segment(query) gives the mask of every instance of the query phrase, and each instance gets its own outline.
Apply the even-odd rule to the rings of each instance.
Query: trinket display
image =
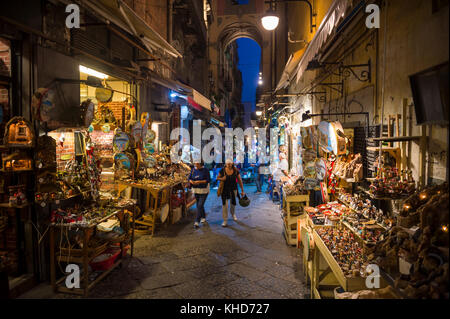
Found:
[[[308,214],[309,218],[311,219],[314,225],[324,225],[325,223],[325,217],[321,211],[319,211],[319,209],[312,207],[304,207],[304,211]]]
[[[23,171],[32,170],[33,168],[33,161],[25,152],[21,152],[19,151],[2,158],[2,166],[4,170],[9,171]]]
[[[363,179],[363,167],[361,154],[349,154],[351,155],[339,157],[335,161],[333,171],[332,173],[340,178],[347,179],[353,179],[357,182]]]
[[[366,277],[366,270],[368,263],[367,258],[363,253],[363,248],[360,243],[356,240],[355,235],[349,230],[343,227],[333,227],[325,226],[317,229],[317,232],[335,259],[341,268],[346,277]]]
[[[25,185],[19,185],[15,186],[12,186],[8,187],[9,191],[9,204],[12,206],[20,206],[25,204],[28,202],[26,197],[25,190]]]
[[[304,182],[302,178],[298,178],[293,184],[285,184],[287,185],[283,186],[283,189],[286,195],[290,196],[293,195],[303,195],[308,194],[307,190],[306,190],[303,182]]]
[[[117,126],[117,121],[115,117],[113,112],[109,109],[107,105],[100,105],[97,110],[96,110],[94,119],[92,121],[92,125],[97,126],[102,126],[106,124],[110,125],[111,126]]]
[[[369,199],[364,200],[357,195],[352,196],[351,194],[345,193],[341,193],[338,198],[350,208],[347,214],[343,215],[342,221],[346,223],[349,227],[363,239],[365,243],[375,243],[383,239],[384,234],[395,224],[395,221],[384,214],[382,210],[375,208]]]
[[[403,170],[399,173],[397,168],[386,168],[382,170],[381,176],[373,181],[372,182],[369,188],[370,192],[375,196],[380,197],[399,198],[407,196],[411,194],[415,191],[416,187],[415,182],[412,176],[412,171],[410,170],[407,171]]]
[[[6,130],[4,140],[4,144],[9,147],[34,147],[34,131],[30,122],[22,117],[14,117],[6,124]]]
[[[419,299],[424,298],[430,298],[437,299],[442,298],[449,299],[449,278],[448,245],[446,251],[436,246],[432,245],[431,239],[433,235],[430,227],[425,228],[419,236],[413,236],[401,227],[396,225],[390,232],[385,241],[376,245],[368,256],[371,263],[375,263],[385,270],[394,275],[395,279],[395,287],[401,291],[409,298]],[[446,235],[448,240],[448,232]]]

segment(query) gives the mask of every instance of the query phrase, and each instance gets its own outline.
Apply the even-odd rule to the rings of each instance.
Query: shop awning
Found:
[[[171,90],[186,96],[192,94],[192,88],[181,83],[177,81],[169,79],[165,79],[158,76],[151,76],[151,81],[157,84],[167,88]]]
[[[212,111],[211,106],[211,101],[196,90],[192,89],[192,98],[193,102],[197,104],[210,111]]]
[[[296,82],[298,83],[301,77],[306,69],[309,62],[314,59],[319,51],[338,25],[341,20],[343,19],[348,8],[351,5],[352,1],[348,0],[335,0],[332,4],[330,8],[319,27],[313,39],[308,46],[299,63],[296,69]]]
[[[276,89],[275,91],[277,91],[286,87],[289,86],[290,81],[293,76],[295,73],[296,68],[301,59],[302,55],[305,50],[301,49],[293,53],[289,58]]]
[[[212,104],[211,100],[204,96],[200,93],[191,87],[174,80],[169,79],[165,79],[156,76],[152,76],[151,79],[153,82],[172,90],[182,95],[186,96],[188,103],[199,111],[203,111],[203,109],[207,109],[208,111],[212,112],[211,104]]]
[[[83,0],[84,4],[105,18],[131,34],[139,38],[147,47],[151,47],[155,49],[160,49],[175,57],[182,57],[182,55],[174,48],[159,34],[154,30],[123,1],[121,0],[99,0],[95,1],[89,0]]]

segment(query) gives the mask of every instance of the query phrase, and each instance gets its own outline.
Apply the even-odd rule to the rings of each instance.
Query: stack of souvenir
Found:
[[[314,225],[324,225],[325,223],[325,217],[321,211],[319,211],[319,209],[312,207],[304,207],[304,210],[308,215],[312,221]]]
[[[363,248],[360,243],[356,240],[355,235],[349,230],[343,227],[324,227],[317,229],[317,232],[335,259],[341,268],[346,277],[359,277],[357,276],[366,277],[367,259],[363,252]]]
[[[356,195],[352,196],[346,192],[339,195],[340,200],[348,205],[351,209],[347,214],[343,215],[342,221],[348,223],[346,224],[366,242],[364,243],[375,243],[383,239],[387,229],[390,229],[394,223],[394,220],[388,218],[384,215],[382,210],[379,210],[371,204],[370,200],[364,200]]]
[[[348,179],[355,179],[356,182],[361,180],[363,177],[362,162],[362,158],[360,154],[350,154],[347,158],[343,157],[336,160],[334,164],[333,174],[341,178]]]
[[[292,184],[287,184],[283,186],[283,189],[285,193],[287,196],[296,195],[303,195],[308,194],[308,193],[304,186],[303,180],[300,178],[299,178]]]
[[[397,168],[387,168],[381,171],[381,176],[373,181],[369,188],[371,193],[375,196],[380,197],[387,197],[395,199],[410,195],[410,194],[414,193],[416,187],[415,182],[412,176],[412,170],[402,170],[400,175]]]

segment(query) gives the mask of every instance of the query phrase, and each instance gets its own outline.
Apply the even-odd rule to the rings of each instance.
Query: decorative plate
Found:
[[[119,168],[124,168],[128,170],[132,169],[131,168],[131,161],[127,154],[123,153],[118,153],[114,155],[114,159],[115,165]]]
[[[154,141],[156,137],[156,132],[152,130],[148,130],[147,132],[147,136],[146,137],[148,142],[150,142],[150,143]]]
[[[145,144],[144,148],[146,149],[149,154],[153,154],[155,151],[155,145],[152,143],[148,143],[146,144]]]
[[[114,136],[113,141],[113,145],[114,151],[119,152],[123,152],[129,148],[130,142],[129,136],[124,132],[119,132]]]
[[[136,122],[133,126],[131,132],[132,136],[134,137],[135,143],[139,143],[142,139],[143,135],[142,136],[143,130],[143,128],[141,123],[140,122]]]
[[[316,178],[319,180],[323,180],[326,174],[326,165],[324,160],[322,159],[318,159],[316,162],[315,166],[316,174]]]
[[[144,159],[144,163],[145,162],[147,167],[150,168],[151,168],[155,167],[157,163],[156,159],[152,156],[148,156]]]
[[[168,216],[169,212],[169,204],[164,204],[166,205],[163,205],[160,211],[160,218],[162,223],[164,223],[166,220]]]

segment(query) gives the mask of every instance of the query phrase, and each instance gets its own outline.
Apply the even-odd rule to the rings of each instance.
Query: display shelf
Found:
[[[15,208],[19,209],[24,208],[29,206],[30,204],[28,201],[27,203],[20,205],[12,205],[8,203],[0,203],[0,208]]]
[[[327,271],[331,271],[335,277],[338,284],[346,291],[354,291],[366,289],[365,278],[359,277],[346,277],[343,272],[341,268],[335,259],[332,254],[326,246],[322,239],[315,229],[313,231],[313,235],[315,246],[314,252],[315,256],[314,268],[313,272],[315,276],[313,284],[311,288],[319,290],[320,285],[318,272],[319,270],[319,262],[318,258],[321,256],[326,262],[328,266]],[[327,227],[334,227],[332,226],[324,226]]]
[[[372,138],[368,138],[367,141],[372,142],[380,141],[389,142],[395,142],[408,141],[419,140],[423,137],[421,136],[399,136],[397,137],[386,137]]]
[[[411,195],[403,195],[400,197],[395,198],[389,197],[377,196],[371,193],[367,190],[361,187],[357,188],[362,192],[369,196],[371,199],[378,200],[403,200],[409,197]]]
[[[31,149],[35,147],[31,145],[6,145],[2,144],[4,145],[0,145],[0,150],[17,149]]]
[[[379,151],[381,149],[383,151],[396,151],[400,152],[401,150],[401,148],[399,147],[387,147],[389,146],[377,147],[370,146],[366,148],[369,151]]]
[[[5,173],[11,174],[14,173],[31,172],[35,171],[33,169],[19,170],[10,170],[0,169],[0,172]]]
[[[122,208],[109,215],[99,219],[89,225],[59,224],[52,223],[50,226],[50,268],[51,282],[54,292],[60,292],[81,295],[86,297],[91,289],[102,279],[119,265],[120,265],[125,254],[126,249],[125,245],[129,240],[131,248],[131,257],[133,254],[134,238],[135,216],[134,211],[132,215],[132,232],[131,236],[118,236],[123,239],[119,244],[120,253],[118,258],[113,265],[92,281],[89,279],[89,264],[95,257],[100,255],[106,251],[110,246],[110,242],[100,245],[98,249],[89,250],[88,247],[89,240],[93,235],[97,225],[113,217],[117,217],[120,221],[121,226],[127,234],[129,229],[125,229],[125,225],[129,225],[125,221],[129,215],[125,212],[126,208]],[[70,255],[70,251],[56,250],[57,242],[55,236],[56,230],[63,232],[65,228],[76,229],[82,231],[83,248],[79,249],[74,249],[74,255]],[[59,262],[80,264],[82,269],[80,281],[80,288],[67,289],[64,285],[64,281],[67,275],[63,275],[62,278],[56,279],[56,263],[61,263]]]
[[[351,210],[356,213],[359,213],[356,210],[351,207],[350,208],[350,204],[344,201],[339,198],[337,198],[338,202],[342,203],[344,205]],[[354,231],[352,226],[345,222],[342,223],[345,223],[348,228],[350,228],[351,231],[358,235],[358,237],[360,237],[355,230]],[[386,227],[379,223],[376,223],[374,224],[381,228],[385,230],[386,232],[388,229]],[[367,243],[371,243],[373,242],[369,242]],[[362,238],[361,239],[362,241]]]

